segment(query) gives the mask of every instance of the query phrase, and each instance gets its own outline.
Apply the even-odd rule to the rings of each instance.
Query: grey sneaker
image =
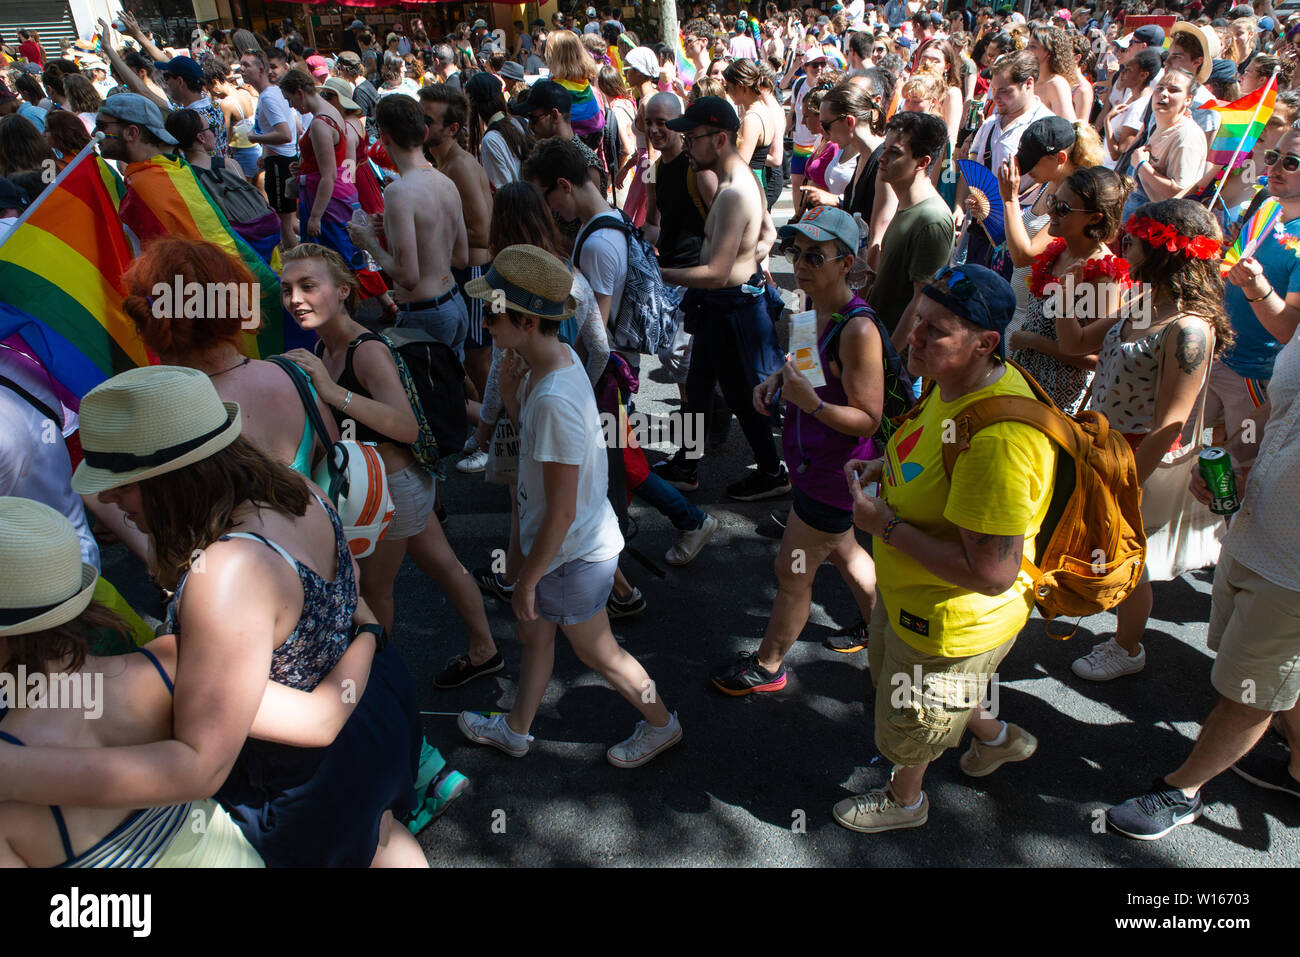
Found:
[[[516,734],[506,723],[506,714],[497,714],[488,716],[472,711],[464,711],[458,718],[458,727],[467,738],[475,743],[492,746],[514,757],[523,757],[529,751],[529,742],[534,741],[533,736]]]
[[[705,520],[699,529],[679,531],[676,543],[665,553],[665,561],[669,564],[677,566],[685,565],[693,560],[719,527],[718,520],[707,514]]]
[[[908,809],[896,798],[891,785],[843,800],[834,805],[833,814],[835,821],[848,829],[861,833],[878,833],[892,830],[919,827],[928,821],[928,797],[922,792],[921,802],[916,809]]]
[[[973,777],[983,777],[991,774],[1004,764],[1025,760],[1035,753],[1037,745],[1036,738],[1018,726],[1007,722],[1006,727],[1006,740],[1001,746],[993,747],[973,737],[970,747],[960,760],[959,765],[964,773]]]
[[[661,728],[657,728],[642,720],[638,722],[632,736],[607,750],[607,758],[614,766],[622,768],[635,768],[647,763],[664,751],[680,742],[683,735],[682,728],[676,714],[672,713],[669,724]]]
[[[488,453],[475,448],[473,452],[468,454],[457,463],[456,467],[459,472],[466,473],[475,473],[484,471],[488,462]]]

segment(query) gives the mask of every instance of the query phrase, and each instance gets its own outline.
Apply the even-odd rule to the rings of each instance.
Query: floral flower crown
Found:
[[[1144,240],[1154,248],[1163,248],[1169,252],[1181,252],[1189,258],[1209,260],[1218,258],[1221,252],[1221,244],[1210,236],[1199,236],[1191,237],[1180,234],[1174,226],[1158,222],[1150,217],[1131,217],[1125,227],[1126,233]]]

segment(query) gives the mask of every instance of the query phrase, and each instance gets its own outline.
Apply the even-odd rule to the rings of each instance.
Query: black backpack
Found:
[[[916,403],[912,379],[892,342],[891,337],[871,308],[864,305],[849,311],[842,316],[836,313],[836,326],[827,341],[825,349],[827,358],[842,367],[839,352],[839,340],[845,328],[851,320],[865,314],[872,320],[881,338],[885,365],[884,406],[878,432],[872,437],[881,443],[887,443],[897,427],[893,419],[907,413]]]

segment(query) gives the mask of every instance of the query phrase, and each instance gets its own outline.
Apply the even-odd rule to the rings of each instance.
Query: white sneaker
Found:
[[[1112,638],[1094,646],[1089,654],[1074,661],[1072,665],[1073,673],[1082,678],[1095,681],[1105,681],[1140,672],[1144,669],[1146,660],[1145,649],[1141,645],[1138,656],[1132,657]]]
[[[492,746],[514,757],[521,757],[527,754],[530,742],[534,740],[533,736],[516,734],[506,723],[506,715],[502,714],[488,716],[472,711],[464,711],[458,718],[458,726],[464,735],[473,742]]]
[[[697,529],[679,531],[676,542],[665,554],[665,560],[668,564],[679,566],[687,564],[693,560],[719,527],[719,522],[713,517],[707,514],[704,523]]]
[[[645,720],[639,721],[632,736],[620,743],[607,750],[607,758],[614,766],[622,768],[635,768],[647,763],[660,753],[681,741],[683,732],[675,712],[670,717],[670,723],[662,728],[651,727]]]
[[[470,455],[478,450],[477,438],[475,434],[471,433],[463,446],[461,451],[463,455]]]
[[[456,465],[457,470],[463,473],[475,473],[484,471],[488,462],[488,453],[475,448],[473,452],[460,460]]]

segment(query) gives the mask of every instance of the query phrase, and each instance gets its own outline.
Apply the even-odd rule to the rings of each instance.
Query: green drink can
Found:
[[[1240,504],[1230,457],[1224,448],[1212,447],[1203,450],[1199,456],[1199,467],[1213,498],[1210,508],[1215,514],[1230,515],[1239,510]]]

